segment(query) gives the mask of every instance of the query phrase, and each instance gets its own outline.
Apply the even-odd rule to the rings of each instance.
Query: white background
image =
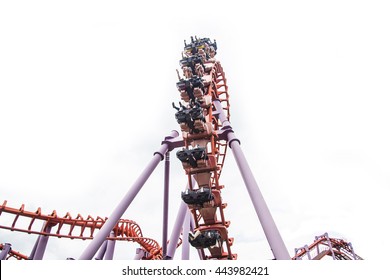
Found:
[[[147,164],[165,136],[173,129],[179,129],[170,103],[179,101],[176,72],[184,39],[190,41],[190,36],[207,37],[218,40],[218,55],[228,79],[231,106],[231,122],[288,249],[292,256],[295,248],[311,243],[315,236],[327,232],[333,237],[346,239],[352,243],[357,253],[365,259],[385,259],[390,248],[386,240],[388,234],[390,146],[389,76],[390,72],[389,7],[385,1],[55,1],[2,1],[0,5],[0,201],[7,200],[9,205],[18,209],[23,202],[27,211],[35,211],[39,206],[46,215],[55,209],[59,215],[108,216]],[[224,214],[232,222],[228,234],[236,239],[232,250],[241,259],[273,259],[231,153],[229,152],[221,179],[224,185],[223,200],[229,204]],[[163,169],[160,165],[123,217],[139,222],[145,236],[161,241]],[[50,239],[45,259],[77,258],[88,242],[60,239]],[[173,224],[186,178],[179,162],[172,153],[170,228]],[[11,242],[14,250],[29,254],[37,236],[0,230],[0,243]],[[115,259],[132,259],[136,246],[126,243],[117,244]],[[0,217],[2,224],[9,223],[5,214]]]

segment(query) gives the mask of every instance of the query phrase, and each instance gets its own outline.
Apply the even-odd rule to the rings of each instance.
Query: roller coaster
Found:
[[[37,239],[28,256],[15,250],[12,244],[0,240],[0,259],[35,260],[43,260],[49,238],[59,238],[89,240],[87,246],[78,259],[112,260],[116,241],[136,242],[139,246],[133,259],[157,260],[166,260],[173,259],[177,248],[182,245],[182,259],[189,259],[190,246],[197,250],[200,260],[236,260],[238,255],[233,252],[234,237],[229,236],[228,230],[230,223],[225,216],[224,210],[227,206],[222,197],[222,193],[229,190],[221,182],[221,175],[228,149],[231,149],[265,235],[276,260],[315,260],[327,257],[336,260],[358,260],[362,258],[355,253],[352,245],[341,239],[330,238],[326,233],[315,238],[314,243],[295,249],[295,256],[290,256],[242,151],[240,147],[240,140],[235,136],[230,120],[230,105],[227,81],[221,63],[216,59],[217,43],[207,38],[191,37],[190,43],[184,42],[184,48],[179,62],[182,72],[177,71],[178,79],[176,86],[180,95],[179,104],[172,103],[176,120],[180,128],[181,134],[175,131],[163,139],[161,146],[154,154],[152,159],[113,211],[109,217],[74,216],[70,213],[60,217],[55,210],[50,214],[43,213],[41,208],[30,211],[23,206],[11,208],[5,200],[0,207],[0,215],[7,216],[5,221],[1,220],[0,229],[36,235]],[[146,237],[137,223],[122,216],[147,180],[161,161],[164,161],[163,231],[161,245],[154,239]],[[168,238],[168,228],[170,152],[177,148],[176,157],[181,163],[188,182],[186,187],[181,193],[182,200],[170,238]]]

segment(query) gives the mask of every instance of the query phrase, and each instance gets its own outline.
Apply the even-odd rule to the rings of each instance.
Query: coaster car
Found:
[[[180,62],[179,62],[181,67],[190,67],[193,73],[196,73],[196,65],[199,64],[203,66],[204,67],[203,63],[202,56],[198,54],[195,54],[189,57],[186,57],[180,60]]]
[[[197,38],[195,35],[195,39],[191,35],[191,43],[188,43],[188,45],[185,39],[184,41],[184,45],[185,45],[184,49],[187,53],[195,55],[199,49],[206,49],[208,45],[209,46],[213,46],[216,51],[217,49],[217,44],[215,39],[213,43],[209,38]]]
[[[189,243],[194,247],[198,249],[203,249],[217,245],[217,242],[220,241],[221,237],[218,231],[216,230],[206,230],[204,231],[196,231],[195,234],[191,233],[189,233]]]
[[[193,168],[197,168],[198,166],[198,161],[204,161],[208,159],[207,153],[205,147],[199,147],[192,149],[188,149],[184,148],[176,153],[177,158],[184,164],[188,164]]]
[[[210,188],[201,188],[197,190],[189,190],[187,189],[186,191],[181,193],[181,197],[183,201],[187,204],[192,205],[203,205],[203,203],[211,201],[214,199],[213,195]]]

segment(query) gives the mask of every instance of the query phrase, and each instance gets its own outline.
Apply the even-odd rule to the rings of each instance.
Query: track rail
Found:
[[[306,245],[300,248],[295,248],[295,256],[291,259],[296,260],[300,260],[304,259],[311,260],[318,260],[322,259],[326,257],[330,257],[335,260],[362,260],[362,258],[355,253],[351,243],[346,242],[345,240],[334,238],[330,238],[327,233],[323,235],[315,237],[315,241],[310,245]]]
[[[212,199],[205,201],[197,200],[187,203],[195,221],[195,231],[189,236],[190,240],[195,239],[198,235],[202,235],[201,240],[192,245],[201,250],[203,259],[236,259],[237,255],[231,252],[231,247],[234,239],[228,236],[228,229],[230,222],[225,219],[224,209],[228,206],[222,202],[222,190],[224,186],[220,184],[220,178],[227,152],[227,141],[218,138],[218,131],[222,128],[222,124],[218,117],[217,111],[213,104],[216,100],[220,101],[224,112],[229,121],[230,115],[230,108],[228,88],[224,71],[219,61],[215,60],[216,48],[216,42],[212,43],[208,38],[198,39],[191,38],[191,44],[185,43],[185,48],[180,63],[182,67],[184,78],[179,77],[178,87],[183,105],[177,109],[176,118],[180,126],[185,145],[181,155],[177,154],[182,163],[188,179],[189,190],[193,193],[197,192],[204,193],[205,189],[212,194]],[[185,112],[199,111],[199,105],[202,109],[203,119],[198,115],[188,113],[185,118]],[[199,149],[207,154],[202,156],[196,154]],[[192,183],[192,176],[197,181],[196,187]],[[195,159],[185,159],[184,153]],[[204,250],[208,248],[209,254]]]
[[[53,237],[74,239],[91,240],[99,229],[103,226],[107,218],[103,218],[99,216],[95,218],[89,215],[85,218],[79,214],[73,218],[69,211],[65,216],[60,217],[55,210],[50,214],[43,214],[40,207],[34,212],[26,211],[24,204],[19,208],[15,208],[7,206],[7,200],[0,207],[0,215],[7,213],[11,215],[10,225],[0,225],[0,228],[8,230]],[[107,237],[107,240],[129,241],[138,243],[148,254],[147,259],[162,259],[162,251],[158,242],[150,238],[144,237],[140,226],[134,221],[126,219],[120,219],[117,224],[113,229],[114,237]],[[35,229],[42,224],[43,220],[43,226],[39,230]],[[22,223],[20,218],[24,218]],[[50,232],[46,231],[50,227]]]
[[[11,249],[7,254],[8,256],[4,259],[8,260],[10,259],[23,260],[28,260],[28,256],[24,255],[17,251]],[[5,250],[6,246],[6,244],[1,244],[0,242],[0,251],[1,251]]]
[[[226,187],[219,182],[227,154],[228,143],[222,138],[224,126],[219,117],[221,113],[221,107],[224,114],[223,122],[230,120],[230,105],[227,81],[221,63],[215,58],[217,45],[206,38],[199,39],[195,37],[188,45],[185,41],[185,46],[180,62],[183,79],[178,72],[179,80],[177,84],[181,100],[180,107],[173,106],[177,111],[175,116],[182,132],[182,138],[174,147],[184,146],[176,154],[182,165],[188,180],[188,190],[182,193],[182,197],[192,215],[194,223],[194,231],[182,238],[188,239],[192,246],[199,249],[202,259],[235,260],[238,256],[231,251],[234,239],[228,236],[230,221],[226,220],[224,210],[227,206],[222,197],[222,190]],[[59,216],[55,210],[50,214],[43,214],[40,207],[35,211],[26,211],[24,204],[19,208],[8,207],[6,200],[0,207],[0,215],[7,214],[6,224],[0,224],[0,229],[35,234],[40,236],[87,240],[93,239],[106,222],[108,218],[77,215],[73,217],[68,211],[65,216]],[[144,237],[140,226],[134,221],[120,218],[112,229],[111,223],[107,222],[106,227],[100,232],[101,240],[129,241],[138,243],[145,253],[142,259],[163,259],[162,247],[153,239]],[[363,259],[355,253],[351,244],[341,239],[331,238],[326,234],[316,237],[314,243],[295,249],[293,260],[309,259],[318,260],[329,256],[336,260],[358,260]],[[0,244],[0,250],[1,258],[24,260],[30,257],[13,250],[9,244]],[[108,224],[112,230],[111,234],[105,237]],[[183,239],[179,238],[176,248],[182,244]]]

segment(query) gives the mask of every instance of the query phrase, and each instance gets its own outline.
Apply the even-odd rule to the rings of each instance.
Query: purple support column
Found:
[[[169,144],[165,140],[160,148],[154,155],[152,159],[124,197],[119,203],[102,227],[98,233],[87,247],[83,252],[79,258],[81,260],[88,260],[92,259],[95,254],[106,238],[110,233],[131,203],[147,180],[159,163],[163,159],[165,154],[169,148]],[[178,132],[173,130],[171,134],[168,138],[178,137]]]
[[[352,243],[349,242],[348,244],[350,248],[353,255],[353,259],[356,260],[357,258],[353,248]]]
[[[188,237],[190,229],[191,214],[187,207],[186,215],[185,213],[185,218],[183,226],[183,231],[182,250],[182,260],[189,260],[190,258],[189,249],[190,244],[189,243]]]
[[[331,251],[333,260],[334,260],[336,259],[332,245],[332,244],[328,235],[328,233],[325,233],[324,236],[326,237],[329,248]]]
[[[38,236],[35,243],[33,248],[28,258],[30,260],[32,260],[34,257],[37,247],[38,244],[40,239],[40,236]]]
[[[47,235],[40,235],[38,238],[36,247],[34,248],[35,250],[34,254],[32,258],[34,260],[42,260],[46,249],[49,238],[49,236]],[[43,231],[46,233],[50,233],[52,226],[50,225],[44,225]]]
[[[168,245],[167,252],[165,259],[170,260],[174,258],[175,253],[178,241],[179,241],[180,234],[184,221],[186,215],[187,209],[188,206],[182,201],[180,205],[178,213],[175,222],[174,227],[171,234]]]
[[[251,171],[248,163],[242,151],[239,143],[235,137],[234,133],[228,133],[228,140],[238,166],[242,177],[244,181],[258,217],[275,258],[279,260],[287,260],[291,259],[289,255],[286,247],[265,201],[254,177]]]
[[[309,245],[305,245],[304,247],[309,260],[313,259],[311,257],[310,250],[308,246]]]
[[[103,260],[105,253],[107,249],[107,242],[109,241],[105,240],[100,248],[100,249],[96,256],[95,257],[96,260]]]
[[[317,251],[317,255],[321,254],[320,253],[319,243],[318,245],[317,243],[316,247]]]
[[[295,255],[299,252],[300,248],[295,248]],[[296,260],[302,260],[302,258],[301,257],[297,257]]]
[[[239,140],[235,136],[230,124],[226,117],[219,100],[214,102],[214,104],[216,109],[219,114],[219,118],[223,126],[222,130],[225,130],[229,146],[233,152],[234,157],[239,169],[256,212],[274,256],[278,260],[291,260],[290,256],[282,238],[259,188],[247,161],[241,149]]]
[[[170,240],[168,245],[167,252],[165,259],[170,260],[174,258],[174,256],[176,249],[178,241],[179,241],[180,233],[182,229],[185,217],[188,210],[187,211],[188,207],[182,200],[181,202],[172,232],[169,240]],[[196,182],[194,178],[192,176],[192,185],[195,186]],[[189,188],[188,183],[186,189]],[[188,238],[188,236],[186,237],[182,237],[184,238]]]
[[[134,260],[141,260],[145,255],[145,251],[141,248],[137,248],[136,250],[136,254],[134,258]]]
[[[162,243],[162,249],[163,257],[167,256],[166,255],[167,249],[168,227],[168,216],[169,196],[169,185],[170,165],[170,154],[171,153],[167,152],[165,158],[165,164],[164,185],[164,191],[163,212],[163,222]]]
[[[0,260],[6,260],[8,254],[11,249],[11,244],[9,243],[5,243],[1,252],[0,253]]]
[[[106,260],[113,260],[115,245],[115,240],[107,240],[107,247],[104,258]],[[110,237],[115,237],[114,232],[111,232]]]

